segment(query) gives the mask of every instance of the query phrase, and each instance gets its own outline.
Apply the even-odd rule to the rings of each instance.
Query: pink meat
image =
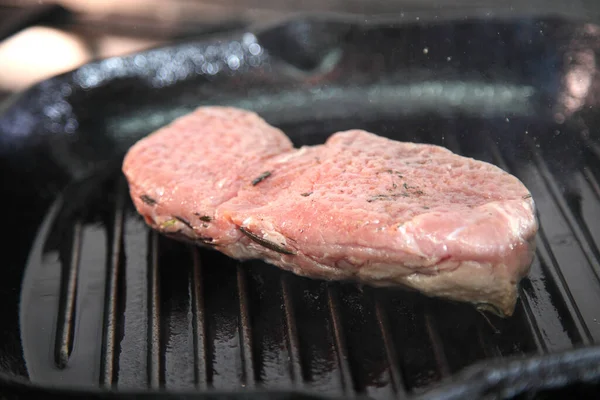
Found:
[[[515,177],[490,164],[457,155],[439,146],[393,141],[364,131],[354,130],[334,134],[322,145],[294,149],[287,137],[251,112],[226,107],[203,107],[140,141],[129,150],[123,165],[135,206],[150,226],[166,234],[212,247],[236,259],[259,258],[299,275],[330,280],[355,280],[375,286],[404,285],[428,295],[469,302],[503,315],[510,316],[516,304],[518,283],[528,272],[534,252],[533,240],[537,231],[534,202],[527,188]]]

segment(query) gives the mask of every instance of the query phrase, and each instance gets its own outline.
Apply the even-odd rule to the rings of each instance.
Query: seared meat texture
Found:
[[[294,148],[287,136],[251,112],[227,107],[202,107],[137,142],[126,155],[123,166],[135,207],[151,227],[165,234],[213,248],[239,260],[258,258],[299,275],[328,280],[354,280],[376,286],[399,285],[415,289],[427,295],[470,302],[504,316],[511,315],[516,304],[518,283],[528,272],[534,252],[533,240],[538,229],[534,202],[527,188],[515,177],[490,164],[461,156],[439,146],[395,141],[359,130],[334,133],[323,145]]]

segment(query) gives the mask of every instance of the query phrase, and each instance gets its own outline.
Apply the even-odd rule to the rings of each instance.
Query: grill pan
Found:
[[[447,20],[355,20],[339,17],[318,18],[307,16],[252,30],[223,34],[128,56],[99,61],[41,83],[5,103],[0,120],[1,199],[8,238],[2,257],[0,355],[1,382],[7,399],[21,396],[111,398],[318,398],[431,399],[593,396],[600,378],[600,277],[600,151],[597,88],[600,27],[590,22],[549,17]],[[361,287],[351,283],[327,283],[294,276],[258,261],[240,263],[214,251],[194,248],[150,232],[133,209],[119,165],[126,150],[138,139],[200,105],[221,104],[252,109],[286,132],[297,145],[322,143],[332,132],[358,127],[394,139],[440,144],[462,154],[493,163],[518,176],[533,193],[541,226],[531,274],[522,284],[515,315],[507,320],[477,313],[471,306],[426,297],[410,291]]]

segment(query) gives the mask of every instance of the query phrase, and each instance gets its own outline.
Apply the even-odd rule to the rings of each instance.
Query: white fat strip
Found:
[[[217,187],[221,189],[226,184],[228,180],[229,179],[225,177],[225,178],[222,179],[217,182]]]
[[[282,156],[277,160],[277,163],[283,163],[287,162],[292,159],[301,155],[305,153],[307,148],[303,147],[298,150]]]
[[[287,245],[287,241],[285,237],[281,234],[279,232],[273,231],[269,231],[271,232],[264,232],[262,236],[263,238],[264,239],[269,241],[270,242],[278,244],[283,246]]]
[[[270,242],[285,246],[287,243],[287,239],[281,234],[275,230],[271,223],[269,223],[262,221],[263,226],[261,230],[262,238]],[[242,223],[242,227],[246,227],[252,229],[251,227],[254,223],[255,219],[252,217],[247,217]],[[256,234],[258,232],[253,232]]]
[[[262,235],[263,239],[267,240],[274,243],[279,244],[284,246],[287,245],[287,239],[280,233],[276,231],[276,230],[270,222],[263,221],[263,231]]]
[[[447,236],[447,239],[454,240],[458,235],[459,234],[467,227],[463,226],[458,228],[457,228],[453,231]]]
[[[398,228],[398,230],[401,234],[402,239],[403,238],[406,245],[406,251],[421,257],[425,257],[415,239],[413,234],[406,233],[406,225],[409,223],[405,223]]]
[[[253,223],[254,219],[255,218],[249,217],[242,222],[242,227],[247,227],[251,224]]]

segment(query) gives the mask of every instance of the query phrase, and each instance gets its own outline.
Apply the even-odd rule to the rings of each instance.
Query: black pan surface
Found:
[[[449,398],[474,398],[494,393],[497,399],[568,386],[582,395],[593,392],[600,373],[600,350],[593,345],[600,340],[600,228],[600,160],[598,107],[600,27],[590,22],[549,17],[493,19],[360,21],[338,18],[306,17],[247,32],[238,32],[92,63],[34,86],[5,103],[0,118],[1,201],[6,213],[0,304],[0,368],[5,386],[15,395],[24,393],[81,394],[109,395],[134,390],[154,396],[160,387],[171,393],[204,387],[241,393],[285,397],[280,390],[341,396]],[[206,367],[206,377],[176,363],[186,359],[186,347],[177,348],[177,318],[187,318],[186,275],[171,268],[182,261],[179,244],[141,232],[121,232],[139,223],[126,196],[119,166],[124,153],[135,141],[198,106],[212,104],[230,105],[253,110],[288,133],[296,145],[322,143],[332,132],[358,127],[395,139],[435,143],[503,167],[521,178],[534,194],[542,227],[531,275],[525,280],[516,316],[504,321],[480,315],[468,307],[394,290],[376,291],[385,309],[364,299],[371,295],[346,284],[327,285],[281,274],[257,262],[247,263],[249,285],[239,289],[246,272],[224,257],[202,252],[203,270],[222,268],[224,276],[238,276],[238,298],[248,292],[251,315],[241,299],[234,310],[220,293],[229,290],[230,279],[209,271],[206,279],[223,289],[205,292],[207,312],[208,364],[231,363],[242,375]],[[306,292],[295,296],[300,353],[289,353],[302,372],[282,372],[266,360],[271,345],[256,338],[269,338],[271,318],[278,318],[284,305],[279,297],[266,300],[260,289],[271,279],[286,281]],[[119,232],[126,240],[156,241],[161,250],[158,270],[148,272],[149,282],[157,282],[162,297],[136,315],[125,300],[106,301],[136,292],[129,282],[111,284],[115,263],[125,265],[135,257],[135,248],[119,252],[114,247],[125,246],[113,232]],[[240,313],[240,343],[219,354],[223,332],[210,330],[231,313]],[[332,309],[333,342],[310,335],[323,329],[317,318],[328,303]],[[332,345],[339,363],[312,364],[310,351]],[[388,314],[389,336],[372,333],[369,321],[381,321],[380,312]],[[139,346],[125,341],[138,319],[144,323]],[[290,344],[289,322],[275,347]],[[155,333],[145,325],[154,318],[159,327]],[[78,276],[69,266],[77,253]],[[152,285],[140,289],[144,297],[155,290]],[[135,373],[138,358],[147,372]],[[243,364],[230,358],[241,352]],[[110,387],[117,392],[96,392]]]

